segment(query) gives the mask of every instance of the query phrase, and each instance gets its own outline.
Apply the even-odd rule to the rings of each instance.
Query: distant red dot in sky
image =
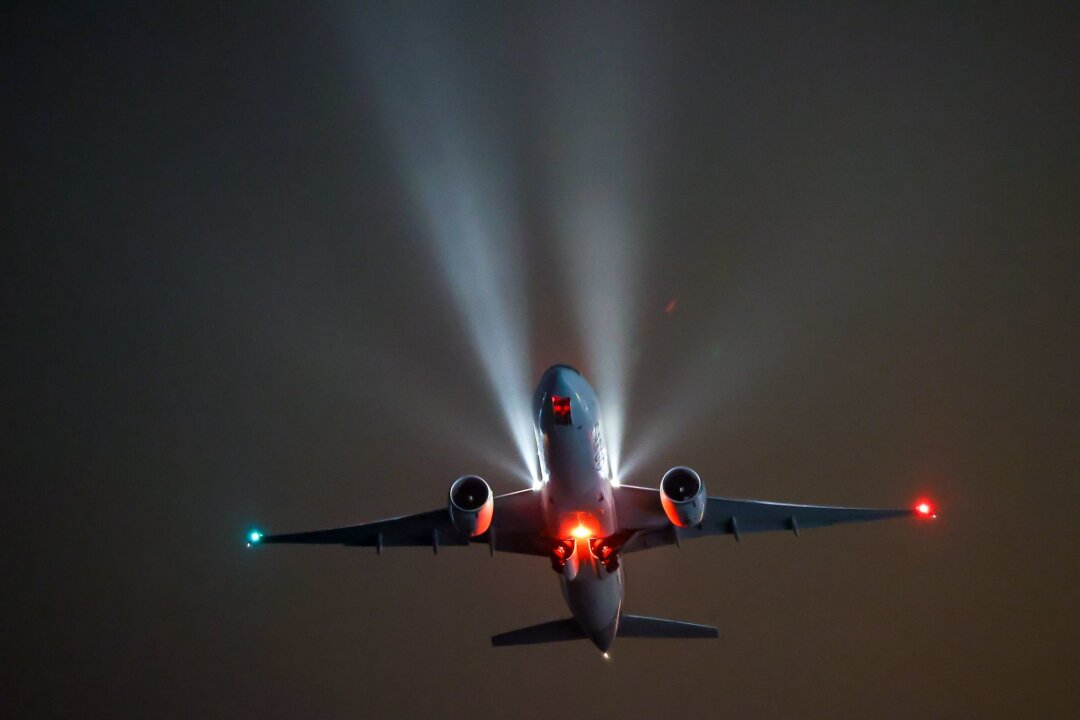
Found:
[[[666,306],[664,310],[665,313],[670,313],[674,312],[677,306],[677,298],[672,298]]]

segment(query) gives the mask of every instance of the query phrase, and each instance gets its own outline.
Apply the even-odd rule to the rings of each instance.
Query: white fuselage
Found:
[[[562,573],[561,583],[567,604],[584,633],[604,652],[609,647],[617,632],[624,590],[622,567],[610,570],[594,556],[590,548],[590,539],[610,537],[618,528],[606,448],[601,428],[595,393],[578,371],[558,364],[545,372],[537,388],[534,403],[534,420],[543,478],[539,491],[547,533],[552,538],[574,540],[574,551]]]

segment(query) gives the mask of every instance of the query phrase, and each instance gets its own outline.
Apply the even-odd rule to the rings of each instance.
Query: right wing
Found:
[[[447,508],[355,525],[294,533],[259,535],[255,541],[259,544],[326,544],[350,546],[375,547],[379,552],[384,547],[431,547],[436,553],[441,546],[461,546],[473,543],[488,544],[493,552],[497,551],[547,556],[551,545],[542,538],[543,524],[538,493],[528,489],[494,497],[492,524],[488,531],[479,536],[471,538],[455,529]]]
[[[731,534],[737,539],[744,533],[779,531],[794,532],[797,536],[801,530],[840,524],[880,520],[917,515],[916,511],[909,509],[880,509],[796,504],[714,497],[708,497],[702,524],[688,528],[677,528],[670,523],[662,508],[658,490],[631,486],[622,486],[615,491],[616,512],[621,527],[635,533],[621,550],[629,552],[678,543],[684,540],[711,535]]]

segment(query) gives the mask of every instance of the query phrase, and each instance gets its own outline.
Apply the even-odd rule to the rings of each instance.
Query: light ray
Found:
[[[598,393],[610,468],[617,483],[624,474],[621,465],[634,360],[640,296],[635,292],[645,256],[643,230],[647,224],[648,188],[655,143],[643,141],[656,122],[655,111],[664,91],[654,83],[656,63],[663,63],[663,53],[656,48],[645,17],[629,9],[617,19],[618,28],[589,27],[590,19],[572,29],[591,41],[560,46],[558,37],[546,44],[554,49],[545,68],[548,117],[549,177],[554,216],[570,299],[585,353],[585,372]],[[591,62],[601,56],[604,63]]]
[[[451,20],[434,12],[412,12],[399,9],[365,26],[379,29],[365,37],[366,65],[394,150],[400,162],[402,181],[420,214],[453,303],[463,320],[472,347],[519,455],[519,478],[530,484],[538,475],[529,413],[530,377],[525,327],[526,299],[515,191],[516,173],[508,147],[507,128],[491,123],[491,116],[477,112],[484,105],[476,88],[478,72],[468,61],[463,38],[453,36]]]

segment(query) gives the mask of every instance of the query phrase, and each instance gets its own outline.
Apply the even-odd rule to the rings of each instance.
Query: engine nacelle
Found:
[[[665,513],[671,523],[680,528],[686,528],[698,525],[702,522],[707,498],[704,483],[695,471],[686,467],[675,467],[666,472],[660,483],[660,492],[661,502]]]
[[[464,476],[454,481],[449,490],[449,511],[452,523],[457,530],[472,537],[480,536],[489,529],[493,518],[494,502],[493,494],[486,481],[477,476]]]
[[[574,580],[577,575],[580,565],[580,561],[577,545],[585,540],[574,538],[568,538],[554,542],[550,557],[553,570],[565,576],[568,581]]]

